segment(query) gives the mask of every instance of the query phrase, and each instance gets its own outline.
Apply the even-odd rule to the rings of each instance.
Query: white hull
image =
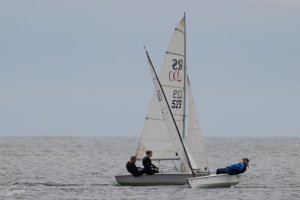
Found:
[[[182,185],[187,184],[186,178],[187,179],[193,177],[192,174],[186,174],[182,173],[178,174],[164,174],[160,173],[158,174],[148,175],[144,175],[137,177],[135,177],[131,175],[119,175],[115,176],[115,178],[118,184],[122,185],[133,186],[143,186],[162,185]],[[198,174],[195,176],[203,176],[205,175]]]
[[[241,178],[241,175],[233,175],[222,174],[218,175],[212,175],[199,177],[189,178],[188,177],[187,181],[192,188],[208,188],[227,187],[231,187],[239,183]]]

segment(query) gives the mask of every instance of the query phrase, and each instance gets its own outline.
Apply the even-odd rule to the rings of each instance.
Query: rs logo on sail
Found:
[[[180,60],[174,59],[172,61],[172,67],[173,71],[170,71],[169,74],[169,80],[172,81],[177,81],[181,82],[181,77],[179,72],[182,71],[183,65],[183,59],[178,59]]]

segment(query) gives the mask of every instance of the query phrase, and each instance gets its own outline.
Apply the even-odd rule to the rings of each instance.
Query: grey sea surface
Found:
[[[204,138],[211,171],[239,161],[243,157],[248,157],[250,161],[250,166],[242,178],[242,182],[233,188],[203,189],[192,189],[188,185],[172,186],[154,186],[142,187],[120,186],[115,182],[114,175],[126,172],[125,164],[129,158],[135,151],[139,138],[118,137],[114,138],[108,137],[0,137],[0,199],[17,199],[40,200],[47,199],[60,200],[120,199],[199,199],[203,200],[220,199],[243,199],[268,200],[273,199],[296,200],[300,199],[300,138],[250,138],[210,137]]]

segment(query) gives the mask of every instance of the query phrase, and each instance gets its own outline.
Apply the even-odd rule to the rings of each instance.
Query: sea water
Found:
[[[117,138],[103,137],[36,137],[1,137],[0,142],[0,199],[16,199],[41,200],[46,199],[63,200],[118,199],[199,199],[203,200],[214,199],[243,199],[268,200],[273,199],[296,200],[300,199],[300,138],[231,138],[211,137],[204,138],[211,172],[220,167],[224,167],[230,164],[238,162],[242,157],[247,157],[251,160],[247,172],[243,174],[241,183],[232,188],[202,189],[192,189],[188,185],[172,186],[152,186],[144,187],[118,186],[113,176],[125,172],[125,164],[136,149],[138,138],[121,137]]]

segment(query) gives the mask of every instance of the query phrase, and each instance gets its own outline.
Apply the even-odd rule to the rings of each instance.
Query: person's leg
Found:
[[[144,172],[148,175],[152,175],[153,173],[153,171],[151,170],[147,170]]]
[[[143,174],[144,174],[144,170],[140,170],[140,172],[139,170],[137,176],[139,176]]]
[[[219,168],[218,170],[217,168],[216,174],[230,174],[231,172],[231,170],[227,168]]]

